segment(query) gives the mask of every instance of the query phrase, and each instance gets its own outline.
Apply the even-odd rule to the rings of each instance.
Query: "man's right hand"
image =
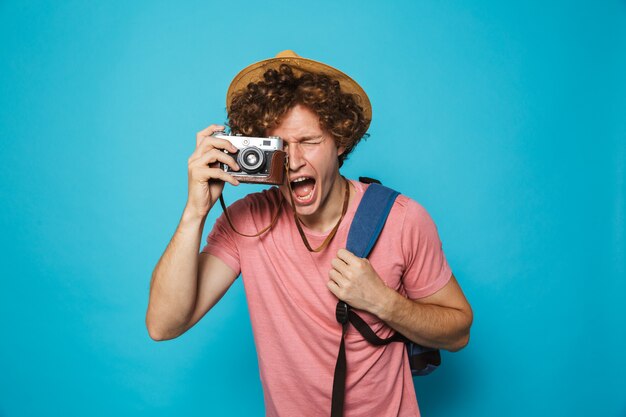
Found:
[[[218,125],[212,125],[197,133],[196,139],[196,148],[188,161],[188,199],[185,209],[190,215],[202,217],[206,216],[223,191],[224,182],[228,182],[233,185],[239,185],[239,181],[219,167],[220,162],[228,165],[234,170],[239,170],[239,166],[231,156],[223,152],[224,149],[234,154],[238,150],[231,142],[213,137],[212,133],[224,130],[224,126]]]

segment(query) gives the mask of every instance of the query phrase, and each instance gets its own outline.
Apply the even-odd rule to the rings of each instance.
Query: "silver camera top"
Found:
[[[212,136],[230,141],[233,145],[239,149],[250,147],[256,147],[265,151],[270,151],[283,150],[283,141],[279,136],[259,137],[253,137],[243,136],[240,134],[233,135],[227,134],[223,131],[214,132]]]

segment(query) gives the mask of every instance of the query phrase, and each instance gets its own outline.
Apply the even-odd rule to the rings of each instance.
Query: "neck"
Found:
[[[350,187],[349,181],[345,179],[338,173],[337,173],[330,191],[325,201],[322,202],[317,212],[306,216],[298,216],[302,223],[308,228],[316,232],[324,233],[333,228],[340,219],[345,196],[345,187]],[[350,190],[350,201],[352,198],[352,190]]]

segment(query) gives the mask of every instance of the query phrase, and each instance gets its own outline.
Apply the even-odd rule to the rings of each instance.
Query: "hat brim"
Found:
[[[227,111],[230,111],[231,104],[235,94],[241,90],[246,88],[248,84],[263,80],[263,74],[269,69],[278,69],[281,64],[286,64],[292,67],[297,76],[305,72],[314,73],[322,73],[338,81],[340,85],[342,92],[358,96],[358,103],[363,109],[365,118],[368,120],[368,127],[372,117],[372,108],[368,96],[358,83],[346,74],[340,71],[335,68],[320,62],[296,56],[297,57],[277,57],[268,59],[252,64],[241,71],[235,76],[230,85],[227,92]]]

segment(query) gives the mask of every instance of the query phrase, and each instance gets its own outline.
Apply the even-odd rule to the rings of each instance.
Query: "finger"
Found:
[[[214,176],[211,178],[215,178],[229,183],[232,185],[236,186],[240,184],[238,180],[236,178],[229,174],[218,168],[208,168],[215,172]]]
[[[210,136],[214,133],[219,131],[223,131],[225,128],[225,126],[217,124],[211,124],[211,125],[205,128],[198,132],[197,131],[196,137],[199,139]]]
[[[200,151],[200,153],[211,148],[215,148],[228,151],[232,153],[236,153],[239,149],[235,146],[228,140],[210,136],[205,139],[197,146],[196,151]]]
[[[200,131],[196,134],[196,147],[202,142],[204,138],[209,137],[214,133],[220,131],[222,131],[226,128],[222,125],[219,125],[213,124]]]
[[[337,257],[342,260],[348,265],[361,259],[346,249],[340,248],[337,253]]]
[[[349,280],[348,280],[340,273],[333,269],[331,269],[328,274],[330,279],[337,284],[338,287],[342,288],[348,285],[349,284]]]
[[[327,288],[338,298],[340,298],[339,295],[341,291],[340,287],[333,281],[331,280],[327,282]]]
[[[193,177],[199,181],[205,181],[218,180],[222,181],[227,182],[233,185],[239,185],[239,181],[231,175],[218,168],[202,167],[196,167],[193,171]]]
[[[212,149],[225,150],[233,154],[237,152],[238,150],[230,141],[213,137],[211,137],[202,141],[192,154],[189,159],[190,162],[198,158],[208,151]]]
[[[234,170],[238,171],[240,168],[232,156],[214,148],[206,152],[202,155],[194,160],[190,162],[190,165],[203,165],[207,166],[216,162],[220,162],[227,165]]]
[[[344,274],[348,271],[349,267],[344,261],[338,258],[335,258],[331,260],[331,266],[340,273]]]

